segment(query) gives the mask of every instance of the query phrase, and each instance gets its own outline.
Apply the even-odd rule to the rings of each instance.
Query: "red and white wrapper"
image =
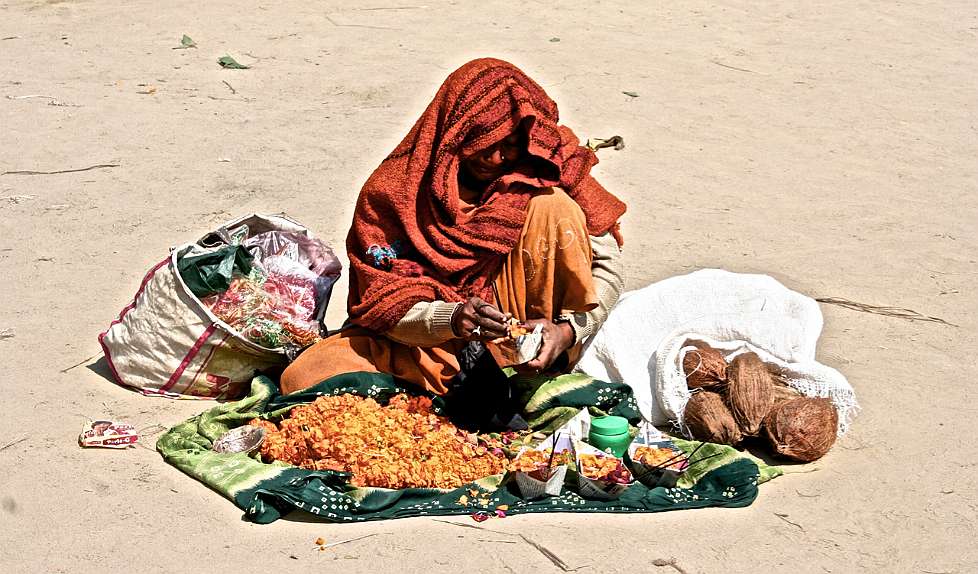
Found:
[[[135,427],[129,424],[106,420],[88,421],[79,437],[79,444],[83,447],[94,447],[123,449],[135,444],[139,438]]]

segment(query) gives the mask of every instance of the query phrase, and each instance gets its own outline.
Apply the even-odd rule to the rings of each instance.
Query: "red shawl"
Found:
[[[351,264],[349,315],[353,323],[381,332],[393,327],[417,301],[461,301],[473,295],[492,302],[492,283],[503,261],[517,243],[523,228],[529,199],[542,188],[560,187],[579,204],[585,214],[589,233],[599,235],[613,229],[626,208],[622,202],[603,188],[589,173],[597,158],[568,128],[558,125],[558,109],[542,88],[513,65],[497,59],[479,59],[467,63],[450,75],[407,136],[371,175],[361,191],[346,244]],[[461,159],[504,138],[522,124],[528,128],[528,160],[490,186],[478,207],[464,215],[460,209],[458,174]]]

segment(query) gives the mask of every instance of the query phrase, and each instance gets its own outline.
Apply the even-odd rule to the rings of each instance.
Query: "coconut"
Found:
[[[726,381],[727,364],[720,352],[701,341],[689,340],[684,343],[685,347],[691,345],[697,349],[687,351],[683,359],[683,369],[686,377],[687,385],[690,389],[697,388],[714,388]]]
[[[836,440],[838,417],[837,412],[830,399],[822,398],[799,397],[781,403],[769,413],[764,422],[765,433],[775,453],[787,458],[803,462],[814,461],[827,453]]]
[[[804,396],[800,391],[791,387],[779,383],[776,380],[772,388],[772,396],[773,396],[771,409],[769,411],[773,410],[783,403],[790,400]]]
[[[724,403],[723,398],[717,393],[709,391],[700,391],[692,394],[684,410],[683,420],[693,438],[704,441],[722,444],[735,445],[740,443],[742,435],[732,415]]]
[[[764,418],[770,410],[773,403],[773,384],[771,375],[766,366],[755,353],[749,352],[738,356],[732,361],[728,370],[727,401],[730,411],[743,434],[750,436],[757,436]]]

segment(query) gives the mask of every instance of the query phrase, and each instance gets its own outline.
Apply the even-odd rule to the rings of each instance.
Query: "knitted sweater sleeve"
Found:
[[[429,302],[419,302],[414,305],[397,324],[385,333],[388,338],[403,344],[419,347],[431,347],[436,346],[455,337],[452,326],[452,317],[459,303],[450,303],[442,301],[433,301]]]
[[[593,255],[592,266],[592,275],[598,300],[598,307],[588,312],[576,313],[570,316],[571,324],[578,342],[583,341],[597,332],[618,300],[624,287],[624,268],[621,256],[621,250],[615,238],[609,232],[598,236],[591,236],[590,241]]]

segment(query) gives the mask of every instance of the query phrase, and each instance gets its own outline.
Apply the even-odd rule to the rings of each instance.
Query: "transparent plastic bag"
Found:
[[[240,245],[254,256],[252,271],[246,275],[238,274],[224,293],[203,300],[213,313],[251,341],[268,348],[297,347],[301,348],[318,341],[321,331],[321,318],[332,288],[340,273],[340,264],[330,248],[317,239],[293,232],[273,230],[261,233],[241,241]]]
[[[221,294],[205,298],[201,301],[209,307],[214,314],[249,340],[266,348],[304,347],[317,341],[320,335],[319,325],[315,318],[316,305],[313,282],[309,280],[267,271],[256,265],[248,276],[235,276],[228,290]]]

